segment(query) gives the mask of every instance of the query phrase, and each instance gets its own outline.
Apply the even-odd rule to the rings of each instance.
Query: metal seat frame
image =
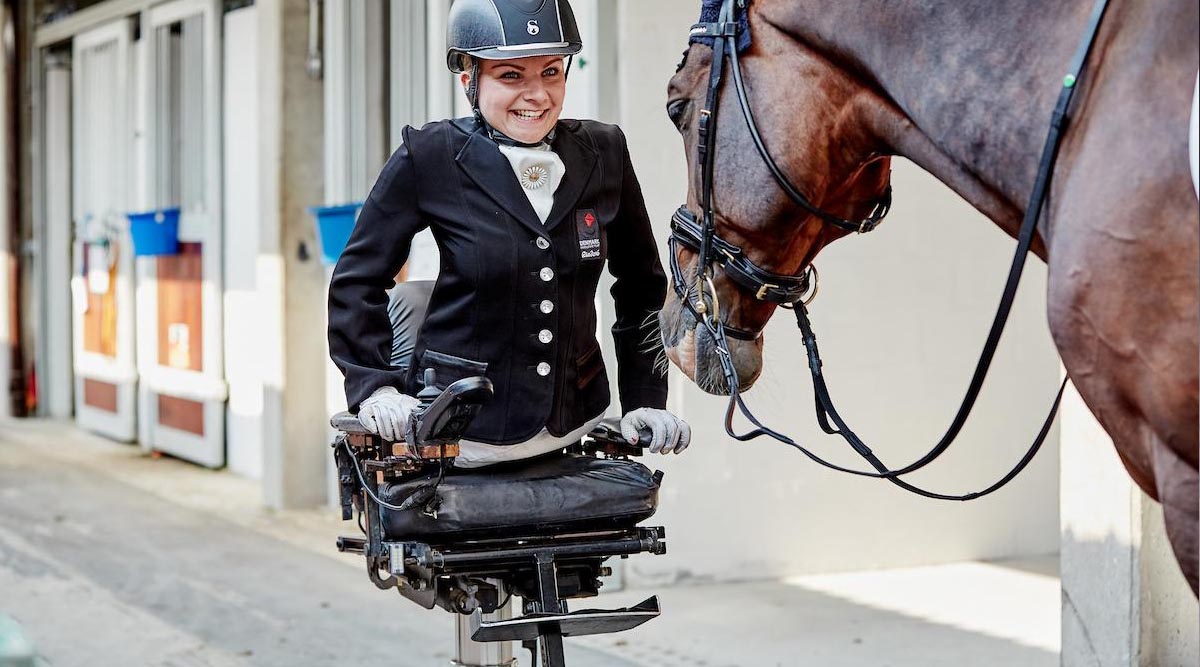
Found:
[[[436,396],[422,396],[425,419],[438,421],[442,431],[414,424],[410,432],[423,435],[423,441],[391,443],[365,430],[355,415],[340,412],[330,422],[339,432],[333,443],[338,469],[343,520],[354,520],[356,509],[363,535],[338,537],[337,550],[364,555],[369,578],[381,590],[396,588],[402,596],[428,609],[438,606],[458,615],[456,664],[465,667],[511,667],[511,642],[519,641],[531,652],[535,666],[565,667],[562,638],[622,631],[639,626],[661,613],[656,595],[629,608],[568,611],[567,599],[594,597],[612,569],[604,566],[606,559],[641,553],[665,554],[665,531],[663,527],[562,528],[549,532],[499,528],[484,537],[418,536],[411,540],[387,539],[384,528],[379,494],[381,483],[442,471],[458,453],[457,439],[479,407],[469,400],[457,402],[448,397],[463,380]],[[598,427],[575,451],[614,459],[640,455],[641,449],[626,442],[610,424]],[[507,605],[514,593],[524,600],[522,616],[510,619]],[[481,650],[481,643],[500,643],[499,650]],[[417,507],[407,511],[431,511]]]

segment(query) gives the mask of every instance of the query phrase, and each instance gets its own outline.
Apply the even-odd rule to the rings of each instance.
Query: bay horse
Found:
[[[1055,344],[1080,395],[1109,435],[1134,482],[1163,505],[1167,535],[1192,592],[1197,591],[1198,445],[1200,438],[1200,217],[1188,165],[1188,128],[1198,57],[1198,9],[1195,0],[1114,0],[1100,25],[1076,91],[1031,251],[1048,264],[1048,317]],[[846,220],[870,219],[890,185],[890,158],[907,157],[947,185],[1008,233],[1016,236],[1033,189],[1041,150],[1064,73],[1093,10],[1089,0],[1047,3],[1040,0],[899,0],[864,4],[807,0],[755,0],[738,3],[745,30],[738,51],[746,93],[767,151],[784,174],[816,207]],[[802,276],[822,247],[850,233],[795,203],[769,173],[727,75],[721,82],[712,115],[720,118],[705,148],[713,153],[711,199],[714,232],[762,270],[781,276]],[[689,172],[688,210],[700,216],[703,185],[698,140],[714,57],[712,39],[691,43],[668,89],[668,112],[683,137]],[[719,298],[721,319],[731,330],[751,333],[727,341],[738,388],[749,389],[762,370],[762,329],[778,306],[716,270],[710,287]],[[709,393],[727,393],[714,335],[677,293],[665,305],[658,318],[667,358]],[[696,275],[698,253],[686,244],[673,244],[672,259],[686,276]],[[703,12],[721,3],[707,0]]]

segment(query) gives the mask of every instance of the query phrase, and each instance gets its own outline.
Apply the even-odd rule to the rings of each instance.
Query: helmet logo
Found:
[[[540,32],[540,28],[536,20],[530,20],[527,24],[527,32],[532,36],[537,36]]]

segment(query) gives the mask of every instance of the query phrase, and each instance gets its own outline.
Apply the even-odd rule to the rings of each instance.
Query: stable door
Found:
[[[126,216],[130,199],[133,127],[130,121],[131,21],[123,19],[80,34],[73,39],[71,161],[74,238],[72,245],[72,327],[76,420],[82,427],[125,442],[136,438],[136,391],[138,375],[135,363],[135,334],[134,263]]]
[[[145,67],[142,76],[145,130],[142,155],[146,209],[180,209],[178,254],[138,257],[138,363],[140,375],[139,404],[142,413],[140,439],[144,446],[212,467],[225,465],[225,409],[227,387],[222,370],[222,237],[220,159],[220,3],[209,0],[180,0],[151,7],[142,14]]]

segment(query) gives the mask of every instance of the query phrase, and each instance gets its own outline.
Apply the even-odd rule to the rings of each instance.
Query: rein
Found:
[[[745,12],[749,0],[723,0],[717,22],[698,23],[689,31],[692,38],[712,38],[713,57],[705,107],[700,112],[698,127],[698,156],[702,168],[701,221],[683,205],[671,218],[670,265],[675,293],[685,307],[712,336],[730,397],[725,416],[725,431],[731,438],[745,442],[765,435],[793,447],[818,464],[848,474],[885,479],[903,489],[922,496],[942,500],[971,500],[993,493],[1016,477],[1036,455],[1049,432],[1067,384],[1064,380],[1035,439],[1019,462],[997,482],[977,492],[960,495],[934,493],[899,479],[935,461],[959,435],[980,392],[1006,324],[1048,192],[1073,94],[1107,7],[1107,0],[1097,0],[1082,40],[1068,68],[1051,120],[1031,195],[1018,236],[1018,243],[997,311],[964,398],[950,426],[931,450],[913,463],[898,469],[889,469],[853,431],[836,411],[824,380],[822,364],[807,308],[817,292],[817,274],[811,263],[800,276],[777,275],[754,264],[739,247],[722,240],[716,233],[713,203],[714,163],[711,142],[715,136],[717,108],[725,61],[729,61],[739,105],[758,152],[779,185],[797,205],[828,224],[857,234],[873,230],[891,208],[891,185],[876,199],[868,216],[856,222],[828,213],[805,198],[773,160],[758,130],[742,77],[737,45],[739,34],[738,11]],[[813,382],[817,420],[824,433],[841,436],[875,471],[849,469],[825,460],[791,438],[762,424],[743,402],[727,338],[753,341],[762,334],[729,327],[720,318],[720,307],[713,279],[718,266],[733,283],[754,294],[756,298],[794,311],[806,351]],[[678,262],[676,250],[680,244],[698,253],[696,276],[690,284]],[[757,428],[740,436],[733,431],[734,406]]]

